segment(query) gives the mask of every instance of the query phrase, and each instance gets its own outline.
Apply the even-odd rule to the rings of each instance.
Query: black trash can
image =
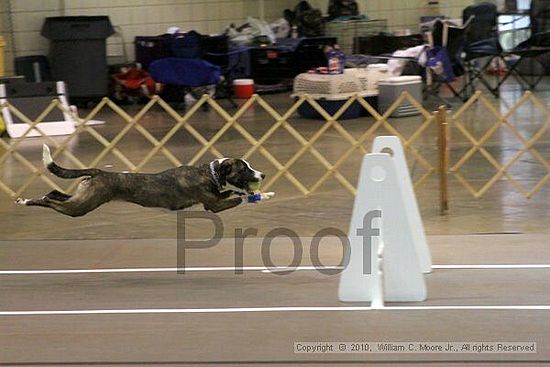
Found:
[[[114,30],[108,16],[66,16],[62,17],[50,17],[46,18],[42,28],[41,35],[50,40],[50,49],[49,54],[51,75],[54,80],[66,82],[70,97],[82,100],[91,100],[103,97],[108,94],[108,72],[106,52],[106,39],[113,34]]]

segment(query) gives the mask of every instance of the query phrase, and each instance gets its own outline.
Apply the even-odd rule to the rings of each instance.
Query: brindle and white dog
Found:
[[[251,186],[257,185],[266,177],[263,173],[252,168],[246,160],[230,158],[218,159],[206,164],[195,166],[182,166],[153,174],[109,172],[95,168],[85,169],[69,169],[61,167],[54,162],[49,147],[43,145],[43,163],[51,173],[61,178],[70,179],[85,177],[79,184],[75,193],[70,195],[54,190],[39,199],[17,199],[17,203],[23,205],[49,207],[61,213],[74,217],[85,215],[103,204],[113,200],[127,201],[146,207],[157,207],[172,210],[180,210],[196,204],[203,204],[204,209],[215,213],[235,207],[246,201],[246,194],[252,194]]]

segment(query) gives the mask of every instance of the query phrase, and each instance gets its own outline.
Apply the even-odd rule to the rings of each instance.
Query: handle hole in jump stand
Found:
[[[376,166],[372,168],[371,175],[371,179],[376,182],[381,182],[385,180],[386,176],[386,172],[383,167],[379,166]]]
[[[394,152],[391,148],[387,147],[383,148],[380,152],[380,153],[384,153],[388,154],[392,157],[394,156]]]

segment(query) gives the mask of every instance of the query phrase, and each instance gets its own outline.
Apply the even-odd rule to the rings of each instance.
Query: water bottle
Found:
[[[341,74],[344,72],[345,58],[345,54],[342,52],[336,46],[333,48],[329,48],[327,53],[328,65],[328,69],[330,74]]]

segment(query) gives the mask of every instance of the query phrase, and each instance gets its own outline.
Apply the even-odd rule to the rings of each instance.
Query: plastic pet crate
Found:
[[[292,97],[297,98],[306,94],[314,98],[319,105],[330,115],[334,115],[339,109],[348,99],[357,94],[366,99],[372,106],[376,108],[376,93],[367,89],[368,85],[367,74],[359,69],[346,69],[343,74],[325,74],[303,73],[298,75],[294,80],[294,85]],[[339,119],[354,119],[368,113],[359,102],[353,102]],[[298,112],[302,117],[309,118],[322,119],[322,117],[309,103],[305,102],[298,108]]]

